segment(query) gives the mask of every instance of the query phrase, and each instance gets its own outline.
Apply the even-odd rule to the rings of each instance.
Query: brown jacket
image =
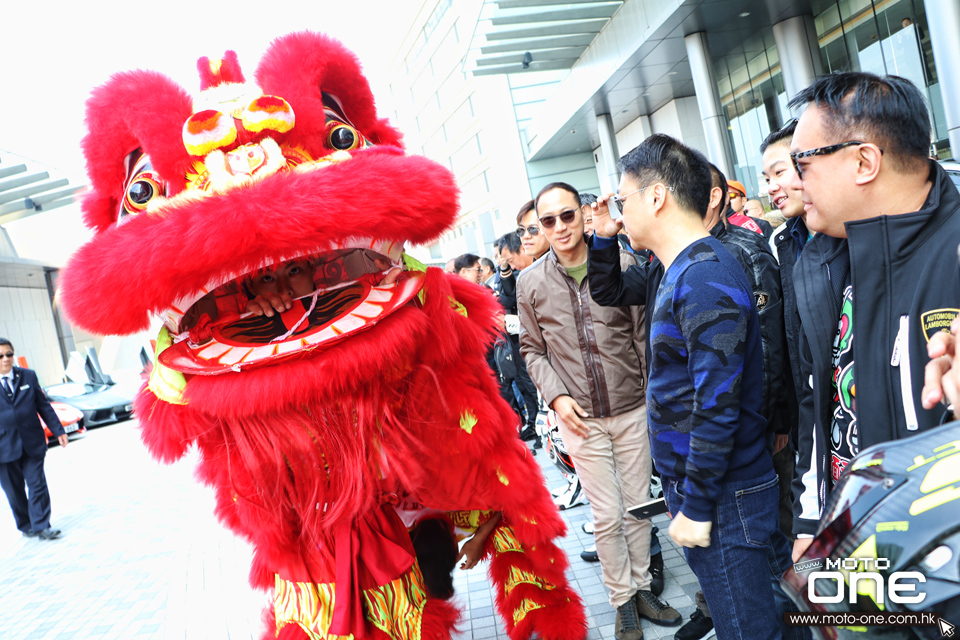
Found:
[[[644,307],[602,307],[591,299],[587,277],[578,286],[559,263],[552,249],[520,274],[517,285],[517,301],[520,320],[520,350],[531,376],[549,407],[559,395],[569,395],[594,418],[619,415],[645,405]],[[622,270],[637,263],[636,256],[621,249],[620,254]]]

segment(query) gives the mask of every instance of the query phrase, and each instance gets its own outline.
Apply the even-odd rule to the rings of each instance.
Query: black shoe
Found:
[[[632,598],[625,604],[618,607],[615,622],[615,631],[614,635],[617,640],[643,640],[643,634],[635,603]]]
[[[58,529],[54,529],[50,527],[42,531],[35,533],[39,538],[45,540],[52,540],[59,537],[61,535],[61,531]]]
[[[524,441],[531,441],[537,439],[537,434],[535,428],[531,427],[527,427],[521,431],[519,435],[520,439]]]
[[[691,616],[690,621],[680,628],[674,636],[675,640],[699,640],[709,633],[714,627],[712,618],[706,616],[697,608]]]
[[[541,441],[539,437],[534,438],[534,443],[531,449],[535,450],[542,449],[543,446]]]
[[[681,616],[674,608],[663,602],[649,590],[638,590],[634,596],[637,610],[640,616],[658,625],[665,626],[674,626],[679,624],[682,620]]]
[[[650,590],[655,596],[659,596],[663,592],[664,586],[664,567],[662,553],[658,553],[651,556],[649,571],[652,579],[651,581]]]
[[[30,538],[37,537],[38,533],[35,531],[22,531],[22,533],[23,537]]]
[[[595,547],[581,552],[580,556],[582,560],[589,562],[598,562],[599,558]]]

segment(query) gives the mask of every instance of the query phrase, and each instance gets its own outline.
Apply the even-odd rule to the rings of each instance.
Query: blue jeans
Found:
[[[724,482],[712,527],[710,547],[684,548],[688,564],[696,575],[706,600],[719,639],[756,640],[809,637],[809,631],[799,627],[787,627],[783,621],[784,611],[794,610],[779,584],[780,577],[791,565],[790,550],[786,539],[779,529],[778,505],[779,489],[777,475],[772,470],[757,479]],[[663,483],[666,500],[671,513],[676,514],[683,509],[683,483],[670,480]]]

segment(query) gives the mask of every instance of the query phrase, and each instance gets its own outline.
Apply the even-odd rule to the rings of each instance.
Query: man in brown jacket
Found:
[[[615,636],[620,640],[638,640],[643,637],[638,614],[659,625],[679,625],[680,615],[651,592],[650,559],[651,523],[626,514],[625,508],[648,501],[651,462],[646,416],[644,378],[644,307],[602,307],[592,301],[586,276],[588,248],[584,238],[584,223],[577,190],[565,183],[551,183],[538,194],[535,207],[540,233],[548,239],[552,248],[522,273],[518,281],[521,354],[546,403],[556,412],[560,430],[592,508],[596,547],[611,604],[617,609]],[[621,251],[622,269],[637,262],[635,257],[627,251]]]

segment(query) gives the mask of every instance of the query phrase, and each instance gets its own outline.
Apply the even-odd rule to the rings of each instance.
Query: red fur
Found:
[[[129,153],[141,147],[150,155],[157,171],[174,185],[182,185],[184,172],[189,165],[189,158],[183,145],[180,131],[185,121],[192,113],[192,100],[186,92],[166,76],[152,71],[133,71],[114,75],[107,84],[92,93],[87,103],[86,125],[89,132],[82,142],[92,190],[82,203],[86,225],[102,233],[116,222],[119,206],[122,200],[125,174],[124,160]]]
[[[321,145],[327,129],[319,91],[333,94],[340,100],[353,125],[375,144],[401,146],[401,135],[385,121],[377,119],[373,96],[356,56],[335,39],[322,34],[304,31],[290,34],[276,40],[271,45],[256,71],[257,82],[266,93],[283,96],[292,106],[297,118],[297,125],[290,135],[289,141],[304,146],[314,154],[324,155],[330,151]],[[298,69],[301,73],[291,74],[290,69]]]
[[[446,168],[422,157],[405,157],[396,148],[373,148],[358,152],[351,161],[308,173],[280,173],[250,187],[196,201],[171,203],[158,215],[142,214],[122,226],[100,234],[96,242],[85,245],[72,256],[60,282],[60,296],[68,317],[80,327],[99,333],[126,334],[144,330],[149,326],[149,313],[163,310],[179,297],[195,292],[225,272],[245,273],[270,260],[327,249],[337,241],[352,236],[402,240],[422,245],[438,235],[453,222],[457,209],[454,178]],[[98,283],[98,304],[89,304],[90,283]],[[371,205],[380,197],[391,203],[388,212]]]
[[[198,60],[197,67],[201,80],[201,90],[216,86],[223,83],[244,83],[245,80],[240,67],[238,57],[235,51],[228,50],[219,61],[219,69],[215,74],[210,66],[210,59],[206,57],[202,57]]]
[[[423,303],[409,303],[371,328],[334,345],[270,367],[209,377],[187,377],[182,404],[168,404],[144,388],[135,403],[144,443],[157,460],[178,460],[193,442],[200,451],[197,478],[214,489],[219,521],[253,543],[250,584],[269,591],[278,575],[293,581],[330,582],[336,579],[337,529],[348,523],[357,528],[373,513],[390,514],[394,492],[442,511],[499,510],[524,551],[496,554],[487,542],[498,607],[514,640],[522,640],[534,632],[547,640],[580,640],[585,634],[583,607],[566,582],[567,559],[553,541],[565,529],[530,451],[517,439],[517,417],[503,399],[485,358],[501,323],[499,307],[486,290],[432,268],[424,276]],[[94,188],[85,205],[87,220],[100,232],[74,256],[62,275],[60,295],[67,313],[78,325],[97,333],[130,333],[147,327],[149,315],[226,274],[252,271],[270,260],[326,250],[345,238],[362,236],[427,244],[452,224],[457,212],[456,186],[450,171],[424,158],[404,156],[397,132],[377,116],[372,97],[355,58],[336,41],[318,34],[296,33],[274,42],[255,74],[264,92],[287,98],[298,119],[290,140],[319,156],[327,153],[321,90],[339,96],[348,117],[367,139],[386,145],[355,152],[349,161],[308,172],[281,172],[243,188],[197,199],[175,198],[119,227],[111,227],[123,180],[123,156],[141,145],[166,178],[181,180],[187,164],[179,129],[190,113],[189,98],[162,76],[141,72],[117,76],[93,97],[88,118],[92,133],[84,140]],[[425,640],[443,640],[451,635],[458,613],[451,603],[429,600],[420,629]],[[555,588],[521,584],[508,595],[503,592],[511,565],[535,575]],[[543,605],[514,626],[513,614],[526,597]],[[306,638],[302,628],[286,624],[280,638]],[[273,611],[265,611],[266,637],[274,637]],[[380,640],[389,638],[372,626],[365,635]]]

